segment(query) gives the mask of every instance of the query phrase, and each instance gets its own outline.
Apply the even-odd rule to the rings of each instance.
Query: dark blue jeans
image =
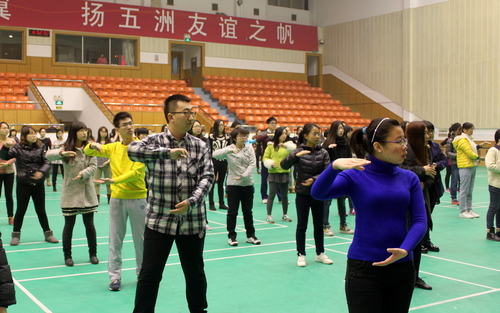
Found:
[[[313,220],[315,245],[316,247],[316,254],[318,255],[324,251],[323,219],[324,207],[324,202],[313,198],[311,195],[301,194],[296,194],[297,225],[296,234],[296,245],[298,254],[306,255],[305,249],[306,233],[308,223],[309,211],[311,211]]]
[[[458,168],[456,164],[452,164],[451,167],[451,178],[450,193],[451,199],[457,199],[457,190],[459,186],[459,172]]]
[[[495,219],[495,223],[496,228],[500,228],[500,212],[499,214],[500,206],[500,189],[489,185],[488,187],[490,195],[490,202],[486,218],[486,225],[488,229],[494,227],[494,219]],[[495,214],[496,216],[496,220],[495,218]]]
[[[346,296],[349,310],[350,313],[397,313],[408,312],[414,288],[415,280],[415,273],[412,261],[391,264],[383,267],[377,266],[372,266],[372,262],[352,259],[348,259],[345,283]]]
[[[253,215],[252,211],[253,207],[254,189],[254,185],[248,186],[234,186],[230,185],[226,187],[228,197],[228,201],[227,224],[228,238],[232,238],[236,239],[237,233],[235,232],[237,215],[240,203],[241,203],[244,222],[246,233],[247,238],[255,236],[255,230],[253,222]]]
[[[204,312],[208,306],[206,297],[207,287],[207,283],[204,270],[203,251],[205,236],[193,235],[169,235],[160,233],[152,230],[146,227],[144,235],[144,250],[142,267],[137,284],[134,313],[154,313],[154,310],[157,298],[159,286],[166,263],[174,241],[175,241],[178,252],[181,265],[186,281],[186,297],[190,313]]]

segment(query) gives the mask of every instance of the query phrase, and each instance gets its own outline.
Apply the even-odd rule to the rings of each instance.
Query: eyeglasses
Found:
[[[120,127],[121,127],[125,128],[130,126],[133,127],[134,125],[134,123],[132,122],[128,122],[130,123],[125,123],[119,126]]]
[[[196,114],[196,112],[192,111],[184,111],[180,112],[169,112],[172,114],[184,114],[185,117],[188,117],[190,115],[192,117],[194,117]]]
[[[248,139],[249,136],[237,136],[237,138],[246,139]]]
[[[401,140],[395,141],[378,141],[381,143],[396,143],[402,146],[407,146],[408,144],[408,142],[406,138]]]

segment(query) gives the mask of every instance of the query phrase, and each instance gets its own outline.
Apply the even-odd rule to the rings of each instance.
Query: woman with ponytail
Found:
[[[369,126],[354,131],[349,144],[358,158],[338,158],[320,175],[312,187],[311,193],[316,199],[325,200],[346,196],[352,199],[356,208],[356,231],[347,255],[346,294],[349,313],[381,312],[408,312],[415,283],[415,272],[413,264],[413,250],[420,242],[427,228],[425,208],[420,182],[416,174],[398,167],[406,159],[407,143],[402,128],[397,120],[386,118],[377,118],[371,122]]]

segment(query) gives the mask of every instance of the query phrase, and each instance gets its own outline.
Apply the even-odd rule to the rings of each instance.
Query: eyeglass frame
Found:
[[[183,111],[179,112],[170,112],[168,113],[175,114],[183,114],[186,118],[189,115],[191,115],[191,117],[195,117],[197,113],[196,111]]]
[[[405,137],[404,139],[395,141],[379,141],[377,142],[384,143],[397,143],[401,146],[408,146],[408,141]]]

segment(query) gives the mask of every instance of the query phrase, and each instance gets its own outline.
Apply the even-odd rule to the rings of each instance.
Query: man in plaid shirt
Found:
[[[154,312],[159,286],[164,268],[172,246],[175,240],[186,282],[187,300],[190,312],[206,312],[207,305],[206,292],[207,285],[204,271],[203,252],[205,235],[206,217],[204,198],[214,182],[214,173],[209,148],[203,141],[187,133],[191,128],[195,115],[189,98],[183,95],[172,95],[165,100],[164,113],[169,126],[165,132],[149,136],[142,140],[130,144],[128,150],[129,158],[134,161],[145,163],[149,173],[148,183],[149,183],[148,212],[144,237],[144,250],[143,263],[137,287],[134,313]]]

